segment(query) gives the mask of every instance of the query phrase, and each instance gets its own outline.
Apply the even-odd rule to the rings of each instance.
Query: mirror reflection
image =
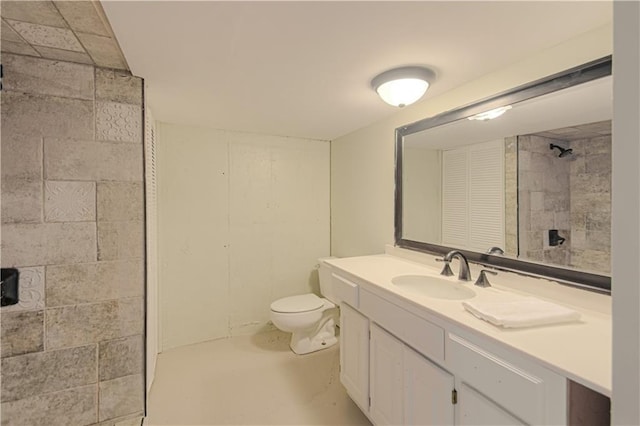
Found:
[[[612,77],[607,76],[510,105],[500,116],[492,119],[473,119],[469,117],[404,135],[401,146],[401,239],[485,253],[492,247],[500,247],[506,257],[604,275],[610,273]]]

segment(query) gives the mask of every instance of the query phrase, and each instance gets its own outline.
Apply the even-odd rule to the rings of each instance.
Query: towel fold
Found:
[[[580,317],[580,313],[565,307],[556,304],[531,297],[524,297],[516,296],[507,300],[496,301],[480,300],[473,301],[473,300],[462,302],[464,308],[479,318],[487,321],[495,325],[507,328],[518,328],[569,322],[578,320]]]

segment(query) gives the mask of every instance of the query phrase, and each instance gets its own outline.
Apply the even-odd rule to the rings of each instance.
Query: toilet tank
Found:
[[[336,299],[334,295],[332,283],[331,268],[323,261],[330,259],[335,259],[335,257],[327,257],[318,259],[319,265],[318,273],[320,286],[320,291],[322,296],[332,302],[336,304]]]

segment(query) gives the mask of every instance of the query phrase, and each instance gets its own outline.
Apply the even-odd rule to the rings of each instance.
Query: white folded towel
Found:
[[[493,324],[507,328],[518,328],[545,325],[575,321],[580,318],[580,313],[565,307],[531,297],[525,297],[515,296],[506,300],[495,301],[485,300],[472,300],[462,302],[463,306],[470,312],[476,316]]]

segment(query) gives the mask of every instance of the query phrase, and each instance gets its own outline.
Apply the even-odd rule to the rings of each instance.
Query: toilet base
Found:
[[[333,317],[330,317],[321,322],[317,328],[309,330],[305,330],[293,333],[291,338],[290,347],[294,353],[302,355],[328,348],[336,344],[339,341],[335,335],[335,321]]]

